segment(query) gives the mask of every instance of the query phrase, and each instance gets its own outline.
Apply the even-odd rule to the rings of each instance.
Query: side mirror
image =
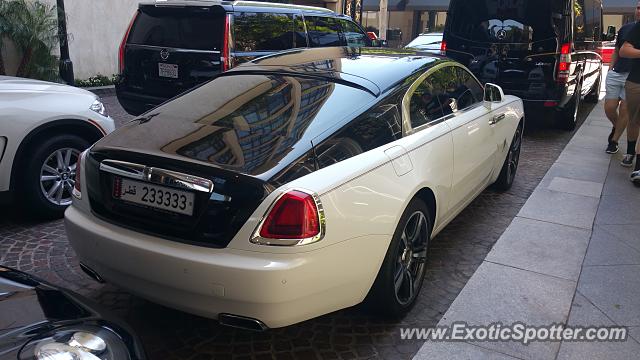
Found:
[[[611,41],[615,39],[617,30],[615,26],[608,26],[607,33],[605,37],[606,42],[607,41]]]
[[[484,90],[484,99],[485,105],[489,105],[489,107],[491,103],[501,103],[504,97],[504,93],[501,87],[495,84],[491,83],[486,83]]]

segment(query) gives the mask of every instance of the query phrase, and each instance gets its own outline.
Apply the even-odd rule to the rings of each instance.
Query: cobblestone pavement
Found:
[[[428,327],[436,324],[529,196],[573,134],[557,130],[540,128],[528,130],[525,135],[520,165],[513,188],[504,194],[487,189],[433,241],[427,269],[427,275],[416,306],[402,321],[376,320],[356,306],[285,328],[256,333],[219,326],[216,322],[163,307],[135,297],[110,285],[97,284],[80,271],[73,251],[68,245],[62,220],[40,223],[22,219],[9,209],[0,214],[0,264],[17,268],[37,275],[55,284],[69,288],[96,300],[125,318],[136,329],[152,359],[409,359],[418,351],[422,341],[400,341],[399,327]],[[103,98],[110,112],[120,125],[130,118],[119,106],[112,95]],[[592,107],[583,107],[581,114],[582,122]],[[530,124],[537,119],[528,119]]]

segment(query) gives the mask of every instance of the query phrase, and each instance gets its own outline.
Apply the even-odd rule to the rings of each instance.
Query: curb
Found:
[[[92,92],[97,95],[100,96],[115,96],[116,94],[114,85],[109,85],[111,86],[105,86],[93,87],[81,88],[83,89]]]

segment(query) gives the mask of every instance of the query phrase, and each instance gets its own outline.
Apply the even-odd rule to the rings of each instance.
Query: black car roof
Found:
[[[415,49],[391,49],[335,47],[331,48],[317,48],[295,49],[285,51],[262,57],[241,65],[231,71],[226,75],[232,75],[238,72],[257,71],[275,71],[292,72],[302,74],[314,74],[342,79],[364,88],[368,91],[377,96],[413,74],[448,60],[441,56]]]
[[[328,9],[319,7],[299,5],[280,3],[276,3],[253,1],[231,1],[209,0],[160,0],[153,2],[144,2],[140,3],[140,6],[156,6],[160,7],[165,6],[169,7],[176,6],[198,6],[202,7],[215,6],[221,6],[227,8],[233,8],[234,10],[253,9],[267,9],[292,10],[298,12],[307,12],[320,13],[337,17],[347,17],[344,15],[338,14]]]

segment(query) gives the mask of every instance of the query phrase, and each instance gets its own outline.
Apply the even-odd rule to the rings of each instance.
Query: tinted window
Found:
[[[329,139],[324,141],[316,150],[319,168],[326,167],[359,154],[384,145],[401,138],[401,120],[397,106],[392,104],[388,104],[379,106],[356,119],[343,130]]]
[[[457,36],[470,40],[485,42],[534,42],[553,38],[560,34],[563,26],[562,5],[564,1],[548,0],[459,0],[451,2],[450,15],[450,31]]]
[[[343,44],[340,38],[340,27],[336,18],[320,17],[306,16],[305,21],[308,33],[310,47],[342,46]]]
[[[479,102],[483,101],[484,90],[477,80],[466,70],[460,67],[457,67],[458,77],[456,96],[457,108],[461,110]]]
[[[443,95],[442,89],[435,87],[430,80],[431,76],[429,76],[417,87],[410,100],[410,121],[413,128],[417,128],[443,116],[442,108],[438,97]]]
[[[340,24],[341,23],[344,36],[345,37],[347,46],[355,47],[359,47],[366,46],[367,37],[356,24],[350,21],[343,19],[339,19]]]
[[[601,2],[598,0],[577,0],[575,6],[576,24],[582,23],[583,26],[579,29],[577,25],[575,30],[580,30],[581,34],[581,39],[588,40],[600,40],[600,34]]]
[[[235,14],[234,23],[235,47],[236,51],[284,50],[295,47],[296,34],[292,17],[286,14],[260,13],[243,12]]]
[[[219,49],[221,44],[224,21],[220,21],[223,17],[203,11],[180,9],[170,9],[143,8],[137,17],[128,39],[128,43],[133,44],[203,50],[212,50]]]

